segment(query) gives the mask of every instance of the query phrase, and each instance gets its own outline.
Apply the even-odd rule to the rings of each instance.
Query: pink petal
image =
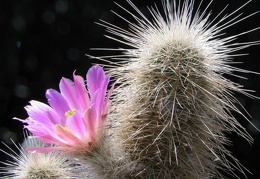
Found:
[[[59,137],[54,130],[55,129],[54,127],[56,126],[53,126],[50,128],[47,126],[43,124],[39,124],[31,125],[28,123],[29,125],[24,127],[34,134],[34,137],[39,138],[41,138],[44,142],[53,143],[59,142],[57,143],[65,142],[64,139]]]
[[[86,127],[84,123],[82,113],[81,111],[77,111],[74,115],[68,117],[66,123],[66,127],[67,125],[69,129],[74,132],[76,136],[77,135],[78,138],[83,138],[81,137],[85,136],[86,132]]]
[[[62,96],[67,100],[68,104],[71,109],[78,109],[79,107],[78,103],[76,90],[74,84],[71,80],[64,78],[62,78],[59,85]]]
[[[91,67],[88,72],[87,75],[87,85],[91,98],[96,92],[96,91],[100,89],[101,90],[101,94],[103,94],[104,91],[106,91],[107,87],[110,77],[110,75],[105,75],[103,68],[97,65]],[[104,95],[100,95],[102,96]]]
[[[105,120],[106,119],[108,114],[109,114],[110,110],[110,100],[109,99],[114,89],[114,87],[116,83],[117,82],[115,82],[110,89],[108,93],[106,98],[105,103],[102,110],[102,115],[101,116],[102,120]]]
[[[88,134],[91,141],[95,140],[94,133],[95,135],[95,129],[97,128],[98,124],[98,123],[96,119],[96,115],[94,111],[93,112],[92,108],[90,108],[84,112],[83,117],[84,115],[84,119],[83,121],[86,127],[86,131]]]
[[[80,76],[74,74],[76,73],[73,73],[74,81],[77,94],[77,98],[82,111],[83,111],[88,108],[89,104],[89,98],[88,93],[85,86],[84,81],[84,79]]]
[[[91,96],[91,100],[92,110],[95,110],[95,112],[99,113],[97,114],[101,113],[102,109],[102,106],[104,99],[101,99],[101,95],[100,90],[98,90],[94,93],[95,94]]]
[[[91,100],[91,105],[94,105],[93,110],[95,110],[98,115],[98,118],[101,118],[102,113],[104,105],[106,92],[110,77],[110,75],[105,75],[103,68],[97,65],[89,69],[87,76],[88,89],[89,89]]]
[[[66,141],[65,141],[61,139],[57,136],[48,135],[44,134],[46,135],[40,135],[30,136],[30,138],[36,138],[42,141],[43,142],[47,143],[62,144],[67,144]]]
[[[60,138],[64,139],[64,142],[65,140],[68,144],[73,145],[80,145],[81,143],[81,142],[76,136],[72,134],[73,133],[64,127],[58,124],[55,127],[55,131]]]
[[[44,124],[51,126],[51,125],[56,123],[57,119],[59,119],[59,117],[55,111],[49,106],[43,103],[37,101],[31,100],[33,101],[30,101],[31,106],[29,105],[28,104],[25,108],[28,114],[32,119]]]
[[[105,103],[104,107],[103,108],[101,116],[102,120],[106,120],[108,113],[109,115],[110,109],[110,102],[108,99]]]
[[[43,124],[32,124],[29,122],[28,121],[28,125],[23,128],[26,128],[27,129],[35,135],[37,136],[44,135],[49,135],[48,132],[50,129],[48,128]]]
[[[63,123],[65,117],[65,113],[70,110],[70,109],[67,102],[61,94],[55,90],[51,89],[50,89],[46,91],[46,96],[50,105],[56,112],[60,117],[58,120],[57,118],[55,124],[59,123],[63,125],[64,125],[64,121]],[[61,120],[62,118],[63,120],[63,121]]]

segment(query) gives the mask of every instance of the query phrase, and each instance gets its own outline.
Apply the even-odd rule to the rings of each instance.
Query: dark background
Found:
[[[95,51],[91,51],[90,48],[100,47],[123,47],[119,43],[109,40],[102,35],[106,33],[104,28],[94,23],[101,19],[121,27],[127,28],[127,23],[114,15],[110,10],[114,10],[124,16],[129,17],[118,7],[114,4],[112,0],[77,0],[73,1],[63,0],[0,0],[0,140],[13,148],[10,138],[17,143],[22,142],[23,138],[22,129],[23,127],[21,123],[12,119],[13,117],[26,118],[27,115],[23,107],[28,104],[29,100],[33,99],[46,102],[45,95],[46,89],[51,88],[58,89],[58,84],[61,77],[72,78],[72,72],[77,69],[77,74],[84,76],[91,64],[99,62],[89,58],[84,54],[89,54],[98,56],[114,54],[113,52]],[[248,179],[255,179],[260,178],[260,134],[250,126],[248,122],[237,114],[237,118],[252,136],[256,140],[253,145],[248,144],[245,140],[235,134],[227,134],[233,140],[233,146],[227,146],[241,162],[246,167],[254,174],[252,175],[248,174]],[[235,58],[235,61],[242,61],[243,63],[236,66],[242,68],[249,70],[260,72],[260,68],[258,64],[260,52],[260,46],[254,46],[240,52],[243,53],[250,53],[250,55]],[[260,128],[260,100],[253,100],[247,97],[235,94],[239,100],[252,116],[252,122]],[[258,27],[260,16],[258,14],[226,30],[228,36]],[[225,6],[226,4],[230,4],[226,12],[230,13],[243,4],[247,0],[215,0],[211,6],[213,13],[212,17],[216,16]],[[247,89],[251,89],[257,91],[255,95],[260,96],[260,83],[259,76],[251,74],[244,74],[249,80],[244,80],[230,77],[233,81],[241,83]],[[260,9],[259,0],[255,0],[243,9],[244,14],[248,15]],[[236,42],[260,40],[260,30],[248,34],[241,37]],[[150,17],[145,6],[154,4],[152,0],[132,0],[148,17]],[[128,4],[123,0],[116,0],[125,7],[132,10]],[[3,161],[8,157],[0,153],[0,160]],[[160,8],[161,6],[160,0],[154,0]],[[204,8],[210,0],[204,0],[203,6]],[[6,149],[3,144],[0,144],[0,149]]]

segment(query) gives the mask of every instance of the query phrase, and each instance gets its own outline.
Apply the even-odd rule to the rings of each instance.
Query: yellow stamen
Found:
[[[71,116],[72,116],[76,113],[76,109],[72,109],[74,110],[70,110],[65,113],[65,115],[66,117]]]

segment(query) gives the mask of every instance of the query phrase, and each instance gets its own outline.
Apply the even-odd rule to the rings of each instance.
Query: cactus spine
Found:
[[[77,153],[60,151],[42,153],[28,152],[23,148],[41,148],[49,145],[30,138],[25,147],[16,146],[20,152],[19,155],[10,148],[11,154],[0,149],[15,161],[0,162],[8,166],[0,169],[4,179],[10,178],[15,179],[27,178],[32,179],[50,178],[55,179],[93,178],[97,179],[110,178],[158,178],[191,179],[225,178],[224,172],[237,177],[236,172],[240,171],[245,175],[243,166],[239,162],[224,146],[231,143],[225,135],[226,132],[234,132],[252,143],[252,138],[233,116],[233,112],[245,115],[236,107],[239,103],[234,96],[233,91],[253,97],[239,85],[226,78],[224,74],[237,76],[233,73],[239,72],[250,73],[252,72],[231,66],[235,52],[253,45],[259,45],[259,41],[239,43],[234,41],[237,37],[258,29],[254,29],[229,37],[221,36],[225,29],[255,14],[254,13],[241,18],[240,14],[236,15],[250,0],[234,12],[228,15],[223,15],[224,9],[212,21],[206,12],[210,4],[201,12],[201,3],[197,9],[194,8],[195,0],[183,0],[183,4],[178,0],[162,0],[164,15],[159,12],[158,8],[149,8],[152,19],[150,21],[130,0],[126,0],[136,12],[132,12],[117,4],[135,19],[137,23],[133,23],[119,15],[123,19],[129,24],[129,29],[125,30],[115,25],[102,21],[100,24],[106,27],[108,32],[112,34],[109,38],[130,46],[129,49],[120,48],[115,50],[123,51],[123,55],[114,55],[116,62],[107,65],[112,76],[119,79],[118,86],[113,93],[111,104],[112,109],[104,125],[98,127],[100,132],[98,145],[94,145],[88,152],[81,152]],[[74,142],[76,131],[72,131],[66,125],[62,128],[55,128],[63,138],[68,137],[68,145]],[[76,115],[76,108],[65,112],[66,117]],[[101,111],[99,115],[108,114],[109,103],[106,103],[106,107]],[[82,127],[81,123],[74,124],[75,129]],[[94,86],[103,79],[92,81]],[[94,96],[100,96],[100,91],[96,90]],[[104,61],[109,62],[108,57],[102,57]],[[69,97],[75,97],[73,92]],[[93,104],[86,111],[93,108]],[[92,121],[88,121],[87,128]],[[83,129],[86,133],[91,131]],[[80,92],[83,88],[77,88]]]
[[[106,27],[108,32],[114,35],[110,38],[131,46],[133,49],[123,49],[125,56],[116,58],[121,61],[109,70],[112,75],[121,78],[121,86],[117,88],[112,104],[114,105],[112,122],[115,120],[111,132],[121,143],[127,155],[142,166],[139,171],[133,171],[132,176],[144,178],[201,178],[224,177],[219,171],[223,169],[234,176],[233,167],[243,172],[242,167],[239,163],[224,146],[230,141],[225,137],[224,132],[236,132],[250,142],[252,139],[232,115],[232,110],[242,114],[236,107],[237,102],[232,92],[237,92],[247,94],[239,85],[225,78],[222,74],[232,74],[236,71],[244,72],[248,71],[231,67],[232,52],[257,44],[257,42],[250,42],[238,44],[232,44],[238,34],[230,37],[216,38],[237,18],[228,16],[213,25],[205,11],[200,12],[193,9],[194,0],[185,0],[182,6],[174,0],[163,0],[163,6],[166,17],[160,14],[157,9],[149,8],[153,18],[150,22],[131,1],[127,2],[140,14],[141,18],[126,10],[129,14],[133,16],[137,23],[131,23],[128,31],[104,21],[102,25]]]

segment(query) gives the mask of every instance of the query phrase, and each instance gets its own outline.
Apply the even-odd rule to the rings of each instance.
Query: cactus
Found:
[[[26,120],[15,118],[25,124],[25,128],[29,130],[33,136],[29,137],[25,147],[17,147],[22,154],[18,154],[13,151],[13,155],[1,150],[15,160],[3,162],[7,167],[1,170],[5,178],[19,179],[24,178],[28,179],[55,178],[99,179],[106,178],[159,178],[190,179],[223,178],[227,175],[232,175],[238,178],[237,171],[241,172],[246,177],[245,169],[224,145],[232,143],[224,134],[233,132],[243,137],[249,142],[253,142],[252,138],[241,124],[233,116],[234,111],[250,122],[238,107],[239,103],[233,93],[239,93],[255,98],[239,85],[226,78],[225,74],[236,76],[235,72],[249,73],[253,72],[231,66],[235,52],[253,45],[258,45],[259,41],[239,43],[234,41],[238,36],[260,29],[256,28],[230,37],[221,36],[223,32],[229,27],[255,14],[251,14],[242,18],[235,14],[242,9],[249,1],[229,15],[223,15],[224,9],[212,21],[210,15],[206,13],[210,4],[204,10],[200,12],[201,4],[195,9],[195,0],[184,0],[183,4],[176,0],[162,0],[164,16],[157,7],[148,9],[152,18],[148,19],[131,1],[127,0],[135,12],[131,12],[121,5],[117,4],[135,19],[135,23],[115,13],[129,24],[129,29],[124,29],[104,21],[98,23],[105,27],[111,35],[107,37],[131,47],[127,48],[111,49],[122,51],[123,55],[114,55],[115,61],[109,57],[94,57],[110,63],[106,64],[109,74],[105,74],[102,67],[97,65],[91,68],[87,74],[86,85],[83,77],[73,74],[74,82],[62,77],[60,84],[60,92],[50,89],[46,93],[49,105],[34,100],[25,108],[29,116]],[[110,76],[119,79],[114,90],[114,85],[107,91]]]
[[[194,10],[194,0],[185,0],[182,6],[177,1],[163,0],[164,18],[157,9],[149,8],[153,20],[148,20],[130,0],[128,2],[138,14],[140,18],[121,7],[135,19],[137,23],[129,23],[129,29],[125,30],[119,27],[102,21],[100,24],[106,27],[108,32],[112,34],[109,38],[128,45],[133,48],[119,50],[123,51],[124,57],[116,57],[117,62],[111,62],[112,66],[109,71],[114,76],[121,79],[121,85],[117,88],[112,102],[114,106],[113,115],[114,126],[111,133],[119,140],[127,155],[143,167],[131,174],[136,177],[147,178],[201,178],[224,177],[219,170],[224,170],[232,175],[236,175],[233,168],[243,171],[243,167],[223,145],[231,143],[225,136],[225,132],[234,132],[251,142],[252,138],[233,116],[232,111],[243,115],[236,106],[238,102],[232,93],[237,92],[251,96],[237,84],[224,77],[223,73],[232,75],[235,71],[251,73],[245,70],[235,68],[231,66],[232,53],[251,45],[255,45],[259,42],[234,43],[234,41],[240,34],[229,37],[218,38],[227,27],[240,21],[231,16],[223,17],[220,22],[214,23],[204,11]]]
[[[23,145],[19,146],[15,144],[16,148],[19,150],[19,154],[12,149],[6,145],[6,147],[11,151],[7,152],[2,150],[0,150],[15,160],[13,161],[0,162],[6,165],[2,173],[5,175],[1,179],[11,179],[9,178],[16,179],[71,179],[78,175],[72,171],[77,171],[78,167],[71,161],[62,153],[58,151],[46,153],[28,152],[25,148],[32,147],[43,147],[46,145],[40,141],[36,139],[25,139]],[[26,132],[24,137],[28,138],[29,134]],[[73,170],[71,169],[73,165]]]

